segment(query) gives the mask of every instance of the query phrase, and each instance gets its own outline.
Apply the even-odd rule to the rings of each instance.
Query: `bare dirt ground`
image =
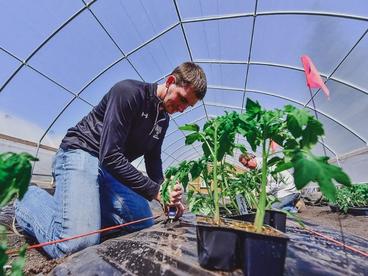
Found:
[[[54,267],[60,263],[62,263],[63,259],[54,260],[48,259],[48,257],[41,252],[35,249],[31,249],[26,252],[26,263],[24,269],[25,275],[45,275],[51,271]],[[8,249],[15,249],[19,248],[26,243],[26,239],[15,234],[9,231],[8,235]],[[9,256],[10,264],[16,259],[17,255],[15,254]]]
[[[352,234],[365,239],[368,240],[368,230],[367,232],[368,224],[368,216],[354,216],[349,214],[333,213],[329,206],[306,206],[306,209],[302,210],[302,212],[297,215],[304,220],[311,222],[318,225],[323,226],[337,230]]]
[[[341,226],[344,232],[358,236],[368,240],[368,233],[367,229],[368,225],[368,216],[355,216],[336,213],[331,212],[329,206],[308,206],[297,215],[303,220],[322,226],[335,229],[339,231]],[[25,268],[24,269],[25,275],[46,275],[57,265],[63,262],[63,259],[53,260],[48,259],[46,256],[36,249],[32,249],[27,251]],[[8,235],[8,247],[12,249],[21,247],[26,242],[24,238],[9,232]],[[15,260],[16,255],[12,255],[10,258],[10,263]]]

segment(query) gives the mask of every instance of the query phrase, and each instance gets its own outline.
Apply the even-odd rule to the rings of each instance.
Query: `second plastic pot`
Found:
[[[276,229],[285,233],[286,229],[286,215],[284,212],[275,210],[265,210],[264,224],[268,225]],[[255,213],[248,213],[250,214],[241,215],[229,216],[228,218],[244,221],[250,222],[254,222],[255,218]]]
[[[246,276],[272,275],[279,276],[283,275],[287,248],[288,237],[284,234],[280,233],[280,236],[273,236],[250,232],[244,232],[242,235],[242,239],[241,260],[243,272]]]

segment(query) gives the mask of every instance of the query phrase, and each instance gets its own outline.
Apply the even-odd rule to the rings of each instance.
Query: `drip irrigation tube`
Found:
[[[305,227],[301,229],[303,229],[317,236],[321,237],[342,247],[350,250],[354,252],[362,255],[366,257],[368,257],[368,253],[353,247],[345,244],[330,237],[326,235],[320,233],[314,230]],[[288,222],[290,222],[299,228],[297,223],[290,221]]]
[[[152,216],[150,217],[149,217],[126,223],[109,227],[104,228],[102,229],[89,232],[77,235],[62,239],[45,242],[33,245],[26,248],[26,250],[28,250],[50,245],[66,241],[80,238],[91,235],[105,232],[123,227],[141,222],[151,219],[155,219],[159,217],[160,216]],[[14,254],[19,252],[21,250],[18,248],[16,249],[11,249],[6,251],[6,254]]]

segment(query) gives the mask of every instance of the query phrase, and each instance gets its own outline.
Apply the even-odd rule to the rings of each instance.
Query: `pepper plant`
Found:
[[[260,147],[262,155],[262,166],[261,170],[262,174],[260,192],[255,221],[256,232],[260,232],[262,227],[265,213],[266,203],[266,192],[267,176],[269,172],[269,167],[275,165],[274,173],[293,168],[293,175],[295,184],[297,189],[301,189],[307,185],[311,181],[318,183],[321,190],[328,199],[332,201],[336,201],[336,188],[332,180],[348,186],[352,185],[349,178],[339,167],[328,163],[328,157],[322,156],[315,156],[311,151],[312,147],[324,133],[322,124],[305,110],[299,109],[290,105],[286,105],[283,109],[267,110],[263,109],[258,102],[254,102],[248,98],[246,105],[246,112],[239,116],[240,122],[238,126],[238,130],[245,138],[254,152]],[[276,142],[281,148],[280,152],[273,153],[269,150],[272,141]]]
[[[0,154],[0,207],[2,207],[9,203],[13,198],[18,196],[21,200],[27,190],[31,177],[31,161],[37,161],[38,159],[27,153],[22,153],[18,154],[9,152]],[[6,253],[7,249],[5,230],[2,226],[0,230],[0,275],[5,275],[4,266],[8,260],[8,257]],[[11,275],[22,275],[22,271],[25,261],[25,246],[20,251],[18,259],[13,263],[12,268]]]

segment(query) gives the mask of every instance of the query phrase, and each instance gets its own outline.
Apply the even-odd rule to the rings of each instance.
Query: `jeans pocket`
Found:
[[[87,153],[81,150],[77,149],[72,149],[74,150],[68,150],[63,153],[62,158],[62,168],[65,170],[83,170],[85,167],[85,162]]]

